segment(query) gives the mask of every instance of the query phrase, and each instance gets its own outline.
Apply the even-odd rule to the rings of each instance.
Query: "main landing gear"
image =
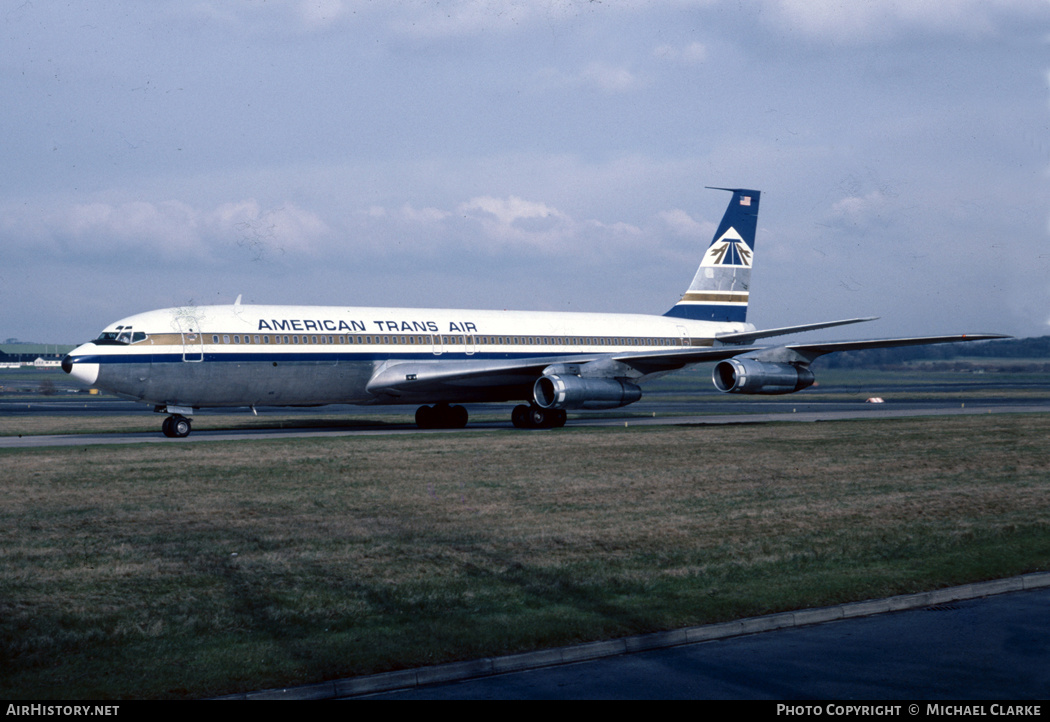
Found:
[[[164,435],[170,438],[185,438],[190,434],[191,430],[190,420],[182,415],[176,414],[166,418],[162,424],[162,431]]]
[[[445,428],[443,429],[464,428],[468,420],[468,412],[462,405],[451,406],[446,403],[440,403],[433,406],[422,406],[416,411],[415,418],[417,426],[422,429]]]
[[[533,403],[529,405],[522,404],[515,407],[512,413],[512,423],[516,428],[533,429],[560,428],[565,425],[567,418],[567,412],[563,409],[545,409]]]
[[[422,406],[417,409],[415,416],[417,426],[422,429],[445,429],[464,428],[468,420],[468,411],[460,405],[451,406],[446,403],[440,403],[433,406]],[[521,404],[515,407],[512,413],[512,423],[516,428],[529,429],[543,429],[564,427],[567,419],[567,412],[562,409],[545,409],[533,403],[529,405]]]

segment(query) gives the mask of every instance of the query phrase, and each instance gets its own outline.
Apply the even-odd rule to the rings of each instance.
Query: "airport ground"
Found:
[[[10,427],[43,417],[47,423],[91,423],[133,419],[136,429],[116,447],[81,436],[71,447],[0,448],[9,479],[2,491],[5,596],[0,611],[1,694],[10,697],[195,697],[276,687],[641,633],[1043,571],[1050,558],[1048,386],[1009,388],[991,385],[884,391],[886,405],[865,405],[855,389],[741,404],[725,397],[685,398],[676,390],[616,413],[573,417],[563,431],[522,432],[480,406],[472,430],[419,433],[403,409],[338,409],[280,413],[282,429],[265,428],[278,412],[236,416],[260,427],[230,427],[229,416],[200,416],[190,440],[168,440],[155,430],[158,416],[102,400],[85,415],[72,403],[49,398],[45,415],[0,402],[3,441],[22,442]],[[776,420],[850,417],[859,419],[828,424],[776,424]]]
[[[702,628],[683,632],[713,635],[704,642],[644,645],[649,639],[626,640],[606,653],[574,662],[548,663],[524,669],[524,659],[492,660],[492,668],[457,669],[435,669],[333,683],[328,689],[313,687],[271,692],[272,698],[365,697],[372,699],[521,699],[776,700],[789,701],[840,700],[836,705],[817,704],[831,716],[875,716],[847,713],[845,705],[867,702],[905,701],[893,716],[949,716],[928,700],[1023,702],[999,705],[999,713],[1031,714],[1033,700],[1039,702],[1037,716],[1045,716],[1050,688],[1050,631],[1050,575],[1036,575],[1040,589],[987,594],[995,585],[978,585],[831,609],[805,610],[796,616],[802,624],[774,617],[743,620],[737,629]],[[565,659],[579,658],[594,650],[584,647],[561,650]],[[967,706],[970,714],[996,714],[989,704]],[[389,691],[366,693],[384,683],[396,686]],[[1020,588],[1025,581],[1015,578],[1010,586]],[[925,700],[913,713],[906,707]]]
[[[825,380],[801,393],[785,396],[740,396],[717,393],[711,386],[709,368],[699,367],[664,378],[647,388],[643,400],[627,407],[604,412],[570,412],[568,426],[673,425],[687,423],[723,423],[783,420],[809,421],[855,418],[887,418],[917,415],[1036,412],[1050,410],[1050,374],[982,374],[914,372],[907,373],[854,370],[824,372]],[[11,382],[12,374],[0,374],[0,384],[6,383],[8,393],[0,394],[0,448],[51,444],[116,443],[288,438],[298,436],[419,432],[412,419],[416,407],[331,405],[311,408],[259,408],[256,416],[248,408],[200,410],[193,418],[193,434],[186,440],[169,440],[159,433],[162,417],[143,404],[74,392],[77,388],[63,374],[54,394],[37,394],[35,384],[55,378],[55,372],[26,372],[15,376],[24,380]],[[510,416],[514,403],[500,404],[467,404],[471,430],[511,429]],[[56,437],[18,440],[4,437],[33,435]],[[867,403],[870,398],[883,398],[883,404]]]

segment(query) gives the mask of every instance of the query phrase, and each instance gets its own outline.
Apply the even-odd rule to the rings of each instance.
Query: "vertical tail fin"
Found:
[[[680,301],[664,315],[690,319],[729,322],[744,322],[746,317],[760,194],[757,190],[715,188],[731,191],[733,195],[711,243],[704,255],[691,285]]]

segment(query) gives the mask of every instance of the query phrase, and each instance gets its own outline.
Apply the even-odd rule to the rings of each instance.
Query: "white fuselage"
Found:
[[[236,305],[163,309],[130,316],[107,327],[99,338],[72,351],[72,375],[84,382],[125,397],[159,405],[195,407],[274,405],[381,404],[529,399],[536,374],[521,372],[523,360],[540,367],[560,363],[585,363],[614,354],[712,346],[716,334],[754,330],[748,323],[720,323],[651,315],[351,307]],[[459,375],[486,372],[486,384],[471,385],[470,380],[393,395],[370,389],[368,383],[389,365],[406,363],[433,372],[454,368]],[[494,385],[492,373],[506,363],[509,373]]]

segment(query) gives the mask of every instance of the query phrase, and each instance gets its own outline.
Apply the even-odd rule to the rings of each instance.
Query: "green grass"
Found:
[[[910,592],[1050,568],[1050,418],[1042,414],[693,428],[568,429],[542,433],[486,433],[169,445],[138,445],[1,451],[5,474],[0,496],[0,695],[14,698],[198,697],[294,684],[639,633],[792,609]]]

